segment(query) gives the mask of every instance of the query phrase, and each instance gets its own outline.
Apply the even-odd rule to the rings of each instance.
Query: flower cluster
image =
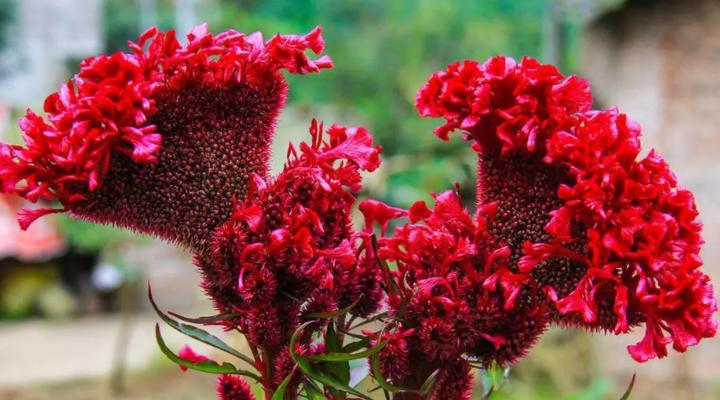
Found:
[[[351,213],[355,200],[353,193],[361,188],[360,171],[374,171],[379,165],[379,146],[374,146],[369,132],[362,128],[348,128],[335,125],[323,132],[323,125],[313,121],[310,130],[312,143],[301,143],[298,149],[291,145],[286,166],[279,175],[267,180],[255,174],[247,198],[235,206],[231,218],[217,229],[212,240],[212,256],[198,257],[197,262],[204,274],[203,286],[221,312],[241,314],[230,322],[244,333],[251,344],[272,354],[287,358],[287,345],[303,314],[330,312],[352,306],[352,315],[367,316],[376,310],[382,297],[379,274],[367,237],[357,233],[352,228]],[[287,372],[279,376],[281,381]]]
[[[466,211],[458,194],[450,190],[435,196],[435,207],[431,211],[424,202],[415,203],[407,212],[372,202],[375,207],[360,207],[374,211],[365,213],[370,221],[377,220],[383,225],[383,215],[408,216],[412,223],[396,228],[393,236],[380,239],[377,253],[381,260],[395,263],[397,267],[388,278],[390,315],[397,323],[393,330],[384,333],[382,339],[389,342],[379,355],[381,370],[384,376],[396,384],[417,389],[436,369],[443,378],[435,385],[439,393],[452,393],[451,387],[463,388],[464,395],[450,398],[468,398],[472,381],[467,356],[484,366],[512,364],[526,353],[547,326],[546,307],[542,302],[518,302],[519,294],[524,290],[530,296],[525,276],[513,273],[508,267],[510,248],[498,245],[487,230],[488,220],[493,218],[496,208],[494,204],[485,204],[474,218]]]
[[[83,61],[78,75],[45,100],[46,119],[29,110],[19,124],[27,146],[0,145],[0,180],[3,192],[13,192],[33,202],[59,200],[63,208],[26,211],[19,222],[25,227],[44,214],[66,211],[92,221],[119,225],[181,243],[197,251],[206,249],[209,233],[229,216],[231,196],[245,196],[249,176],[254,173],[264,176],[267,171],[274,124],[286,98],[287,86],[279,70],[302,74],[332,67],[328,56],[313,61],[304,54],[306,48],[318,54],[325,47],[319,27],[305,36],[277,35],[264,43],[259,32],[248,36],[231,30],[214,36],[203,24],[189,33],[185,47],[180,45],[173,31],[162,33],[153,28],[145,32],[136,43],[130,43],[132,52],[96,56]]]
[[[448,121],[435,132],[444,140],[453,129],[462,129],[478,154],[478,204],[497,204],[497,216],[488,225],[488,231],[512,250],[510,270],[526,276],[532,284],[541,287],[554,308],[551,318],[558,323],[622,333],[643,322],[646,327],[645,339],[627,349],[637,361],[666,356],[668,343],[680,352],[717,332],[717,322],[711,318],[717,308],[709,278],[698,270],[702,263],[699,257],[701,227],[692,194],[679,186],[667,164],[654,152],[640,159],[640,128],[617,110],[590,111],[591,96],[588,84],[574,76],[565,77],[552,66],[527,58],[518,63],[507,57],[495,57],[483,64],[472,62],[450,65],[446,71],[436,73],[418,93],[417,106],[421,115],[443,117]]]

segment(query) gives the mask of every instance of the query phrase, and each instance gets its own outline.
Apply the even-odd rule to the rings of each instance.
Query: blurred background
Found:
[[[682,182],[695,192],[705,226],[705,270],[720,283],[720,160],[720,137],[715,119],[720,111],[720,0],[489,0],[397,1],[375,0],[0,0],[0,137],[6,141],[19,141],[17,119],[29,106],[40,110],[44,98],[75,72],[81,59],[99,53],[126,49],[126,42],[151,25],[186,33],[195,25],[207,21],[212,30],[262,31],[267,37],[275,33],[304,33],[320,23],[336,67],[316,75],[290,77],[290,97],[276,136],[274,170],[281,168],[288,140],[304,140],[310,118],[370,128],[384,148],[384,166],[368,178],[362,197],[371,196],[402,207],[451,187],[457,180],[473,199],[475,156],[457,139],[446,145],[430,134],[437,122],[419,119],[413,105],[416,91],[432,72],[457,59],[483,60],[492,55],[533,56],[590,79],[598,108],[616,105],[643,125],[645,148],[656,147],[670,163]],[[209,303],[197,289],[198,277],[189,255],[156,241],[62,217],[42,219],[29,232],[19,232],[14,213],[25,205],[16,198],[0,197],[0,399],[214,399],[210,377],[181,372],[158,354],[153,337],[154,316],[148,312],[144,284],[150,279],[162,307],[193,315],[211,313]],[[618,399],[635,371],[639,376],[631,399],[720,399],[720,340],[708,340],[684,355],[638,365],[626,354],[625,347],[638,339],[638,335],[617,338],[560,330],[550,332],[519,367],[511,369],[509,381],[493,399]],[[174,346],[182,345],[180,338],[170,336]]]

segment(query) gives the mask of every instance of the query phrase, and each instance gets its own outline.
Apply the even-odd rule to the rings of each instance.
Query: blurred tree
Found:
[[[164,30],[174,29],[175,15],[175,0],[104,0],[104,20],[105,50],[110,53],[120,50],[127,50],[127,40],[134,40],[150,25],[155,25]]]
[[[11,24],[15,17],[15,1],[11,0],[0,0],[0,50],[3,50],[9,41],[8,35],[8,31],[7,27]]]

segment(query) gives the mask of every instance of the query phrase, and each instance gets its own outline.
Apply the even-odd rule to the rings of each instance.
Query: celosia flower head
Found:
[[[709,278],[700,271],[701,227],[692,194],[679,186],[667,164],[653,151],[645,157],[640,157],[640,127],[616,110],[590,111],[591,95],[588,84],[575,76],[564,77],[555,67],[527,58],[518,63],[507,57],[495,57],[482,64],[471,61],[451,65],[444,71],[435,73],[418,93],[417,106],[421,116],[445,117],[446,123],[434,132],[445,140],[454,129],[461,129],[478,153],[478,204],[497,203],[497,216],[488,223],[489,232],[512,249],[510,269],[515,273],[526,274],[544,291],[554,307],[553,319],[559,323],[623,333],[644,322],[647,333],[641,342],[627,349],[638,362],[666,355],[668,343],[680,352],[704,338],[716,335],[717,323],[712,317],[717,308]]]
[[[265,42],[259,33],[248,35],[231,30],[214,35],[203,24],[187,35],[187,45],[180,45],[173,31],[163,33],[154,28],[143,33],[137,43],[129,43],[133,52],[92,57],[81,62],[79,74],[44,101],[45,119],[29,109],[20,124],[26,146],[2,144],[0,148],[0,179],[3,191],[16,193],[32,201],[59,201],[63,208],[26,211],[19,221],[24,227],[43,214],[64,211],[95,222],[114,224],[175,241],[198,251],[206,251],[208,235],[231,214],[231,197],[244,198],[251,175],[266,176],[274,125],[286,98],[287,85],[280,71],[302,74],[332,67],[327,55],[313,61],[305,55],[306,49],[318,54],[324,47],[320,27],[305,35],[277,35]]]
[[[518,301],[520,291],[525,290],[531,296],[528,277],[508,270],[509,248],[497,245],[487,230],[487,224],[495,212],[494,204],[484,205],[474,218],[466,211],[457,192],[447,191],[435,196],[435,205],[432,210],[422,202],[415,203],[405,214],[411,223],[396,228],[393,235],[379,239],[378,255],[381,260],[395,263],[397,267],[385,286],[389,288],[389,315],[396,321],[394,329],[380,338],[388,343],[379,355],[380,366],[385,378],[405,387],[417,387],[423,383],[422,379],[438,369],[446,387],[437,393],[456,393],[457,398],[468,398],[472,382],[464,357],[470,357],[487,366],[494,362],[503,365],[512,364],[527,353],[547,326],[547,307],[542,304]],[[368,220],[384,223],[384,216],[401,214],[395,209],[370,200],[368,205],[363,204]]]
[[[372,252],[367,256],[367,239],[352,229],[351,212],[355,202],[354,192],[361,188],[360,171],[373,171],[380,165],[379,146],[374,146],[369,132],[362,128],[331,127],[324,132],[322,125],[313,121],[310,130],[312,141],[289,149],[288,163],[280,174],[267,180],[256,174],[246,200],[237,204],[230,219],[216,230],[213,237],[212,256],[197,259],[205,277],[202,284],[221,312],[240,312],[243,316],[234,322],[246,333],[250,342],[263,348],[277,350],[287,345],[291,334],[297,326],[301,313],[324,312],[345,308],[358,301],[351,313],[367,315],[376,309],[381,298],[380,281]]]

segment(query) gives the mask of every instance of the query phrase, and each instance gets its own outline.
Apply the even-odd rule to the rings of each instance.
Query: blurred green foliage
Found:
[[[495,54],[540,56],[542,48],[542,17],[546,7],[546,0],[530,0],[511,2],[499,0],[393,1],[378,0],[350,1],[315,0],[300,2],[291,0],[265,1],[242,0],[238,1],[224,1],[216,15],[208,15],[211,26],[215,31],[230,28],[245,31],[259,30],[267,34],[278,32],[307,32],[319,23],[324,28],[327,45],[326,52],[336,60],[334,69],[323,73],[322,79],[292,76],[290,101],[305,103],[326,103],[338,107],[340,113],[359,114],[377,136],[384,147],[386,155],[420,153],[438,155],[458,153],[458,142],[440,146],[431,133],[436,121],[420,120],[414,107],[415,93],[432,72],[455,60],[472,59],[483,60]]]
[[[131,236],[127,231],[111,226],[90,223],[79,219],[73,218],[65,214],[58,215],[58,224],[69,244],[74,248],[83,253],[97,253],[103,250],[107,250],[123,240],[129,240]]]

